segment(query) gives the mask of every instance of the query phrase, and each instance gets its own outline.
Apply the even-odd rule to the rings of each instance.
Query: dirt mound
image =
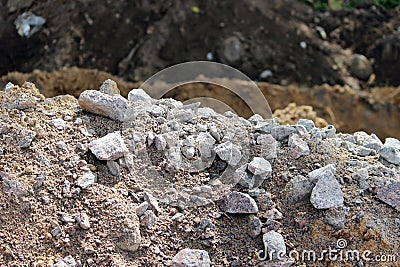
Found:
[[[12,71],[30,72],[36,69],[51,71],[66,66],[76,66],[103,70],[132,81],[143,81],[162,69],[177,63],[196,60],[213,60],[228,64],[239,69],[253,79],[263,79],[273,83],[286,85],[294,83],[308,85],[325,84],[348,84],[355,87],[368,87],[366,80],[373,71],[377,85],[400,85],[397,71],[399,67],[399,10],[384,10],[378,7],[369,5],[353,11],[315,11],[299,1],[284,2],[280,1],[241,1],[229,2],[210,0],[199,2],[195,1],[129,2],[120,0],[104,3],[92,0],[78,1],[21,1],[9,0],[6,5],[0,5],[0,37],[7,42],[0,43],[0,76]],[[46,22],[42,30],[29,38],[20,37],[15,29],[14,20],[23,12],[32,12],[45,18]],[[369,57],[367,61],[369,71],[365,75],[350,77],[353,52]]]
[[[128,100],[104,88],[100,91],[86,91],[80,95],[79,102],[71,96],[43,97],[32,83],[25,83],[22,87],[9,85],[0,94],[0,215],[0,264],[5,265],[62,266],[177,266],[183,261],[192,261],[199,266],[287,266],[317,262],[324,266],[352,266],[356,265],[381,266],[383,260],[391,266],[398,266],[400,225],[398,217],[400,160],[396,155],[397,140],[387,140],[384,146],[374,135],[359,133],[354,135],[336,134],[334,127],[316,128],[311,120],[303,120],[295,126],[281,126],[274,120],[266,120],[257,116],[244,120],[231,113],[222,115],[196,105],[186,106],[172,99],[154,100],[139,90],[130,91]],[[323,249],[334,249],[336,257],[319,259]],[[113,120],[85,111],[80,107],[119,119]],[[281,252],[280,260],[271,261],[276,256],[272,250]],[[200,162],[206,163],[203,167],[190,172]],[[315,252],[310,258],[301,258],[304,253]],[[357,251],[363,256],[342,256]]]
[[[350,133],[362,130],[370,133],[374,132],[382,138],[390,136],[399,137],[400,122],[398,118],[400,111],[400,88],[389,87],[381,88],[374,88],[362,91],[353,90],[346,86],[314,86],[313,88],[293,86],[282,86],[265,83],[256,83],[267,99],[272,111],[285,108],[292,102],[298,105],[312,106],[317,116],[336,126],[339,130]],[[73,68],[64,68],[59,71],[49,72],[35,71],[29,74],[14,72],[0,78],[0,84],[3,88],[8,81],[21,85],[26,81],[34,82],[42,93],[49,98],[62,94],[68,94],[78,97],[83,90],[98,89],[104,80],[110,78],[116,81],[121,91],[122,95],[126,97],[131,88],[138,88],[141,83],[130,83],[103,71]],[[196,83],[178,87],[168,93],[165,97],[170,97],[183,101],[189,100],[201,96],[219,100],[231,107],[240,115],[247,118],[253,115],[248,106],[234,93],[213,84],[206,84]],[[154,97],[160,88],[154,87],[152,92],[147,92]],[[290,113],[297,118],[296,112]],[[286,122],[285,115],[281,118]],[[254,99],[255,103],[259,100]]]

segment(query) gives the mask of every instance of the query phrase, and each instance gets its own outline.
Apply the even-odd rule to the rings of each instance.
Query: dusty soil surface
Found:
[[[319,117],[334,125],[341,131],[351,133],[361,130],[371,133],[375,133],[382,138],[390,136],[399,138],[400,120],[400,87],[373,88],[361,91],[354,90],[347,86],[315,86],[311,88],[300,86],[283,86],[266,83],[256,83],[268,101],[272,112],[287,108],[285,112],[275,112],[275,116],[281,118],[283,123],[293,123],[299,117],[313,119]],[[8,81],[20,85],[27,81],[34,82],[42,94],[48,97],[52,97],[62,94],[69,94],[79,98],[80,93],[85,90],[98,89],[104,80],[110,78],[116,81],[121,91],[122,95],[126,97],[131,88],[138,88],[141,83],[126,82],[122,79],[102,71],[76,68],[63,68],[62,70],[50,72],[37,71],[25,74],[13,72],[0,78],[0,86],[4,87]],[[185,101],[201,96],[219,100],[233,108],[236,113],[247,118],[253,115],[248,106],[234,93],[212,84],[201,84],[197,83],[181,86],[169,92],[166,96]],[[287,106],[291,103],[295,103],[299,106],[304,105],[312,107],[316,114],[310,114]],[[153,96],[158,95],[158,88],[154,87],[148,93]],[[252,101],[257,105],[258,98]],[[243,86],[244,92],[247,86]],[[324,126],[320,124],[316,121],[317,125]],[[293,119],[288,118],[293,115]]]
[[[360,79],[352,77],[349,70],[353,54],[364,54],[372,64],[373,80],[377,85],[399,85],[400,51],[399,43],[400,9],[386,10],[368,4],[352,11],[315,11],[299,1],[218,1],[214,0],[200,1],[141,1],[129,2],[120,0],[100,2],[92,0],[70,1],[29,1],[1,0],[0,5],[0,38],[5,41],[0,43],[0,76],[12,71],[30,72],[36,69],[51,71],[66,66],[75,66],[103,70],[131,81],[143,81],[164,68],[180,62],[206,59],[207,53],[210,59],[236,67],[253,79],[258,79],[265,69],[273,73],[264,77],[267,81],[284,85],[295,83],[305,85],[332,84],[348,84],[355,87],[368,87],[367,81],[370,74]],[[29,38],[19,36],[13,24],[18,15],[28,11],[43,17],[47,20],[42,30]]]
[[[395,192],[387,191],[387,185],[399,186],[399,165],[389,163],[372,150],[369,156],[359,156],[357,151],[363,147],[365,135],[352,136],[332,133],[327,137],[328,128],[299,132],[310,148],[309,153],[295,159],[296,151],[288,145],[287,140],[279,138],[277,154],[271,156],[272,174],[255,192],[238,185],[226,189],[252,194],[260,210],[250,215],[229,213],[221,203],[224,195],[213,189],[210,201],[202,202],[196,197],[197,206],[177,204],[169,201],[163,183],[157,183],[157,179],[168,180],[183,192],[190,192],[199,186],[205,186],[227,169],[227,163],[217,156],[213,160],[212,165],[194,173],[172,167],[177,157],[168,157],[172,142],[193,134],[198,135],[212,125],[216,126],[224,137],[216,145],[228,139],[238,146],[246,139],[250,143],[242,150],[243,162],[249,162],[256,156],[270,155],[271,143],[258,143],[258,137],[264,134],[257,125],[274,122],[257,118],[246,122],[232,115],[223,116],[198,109],[194,106],[183,108],[175,101],[165,99],[155,102],[131,102],[129,116],[124,123],[83,111],[75,98],[70,96],[43,97],[32,83],[26,83],[22,87],[14,86],[0,92],[0,179],[0,266],[50,266],[70,255],[76,264],[67,266],[173,266],[175,253],[185,248],[204,250],[208,253],[212,266],[389,266],[399,266],[400,238],[399,199]],[[319,254],[323,249],[338,248],[345,252],[349,250],[370,251],[371,260],[330,260],[326,258],[320,262],[300,261],[295,263],[258,260],[256,252],[264,249],[262,234],[273,230],[283,236],[287,251],[315,250]],[[296,198],[292,183],[297,175],[309,176],[309,172],[331,163],[336,166],[334,184],[340,187],[344,197],[342,206],[336,208],[318,209],[310,203],[309,194],[304,201]],[[120,133],[129,151],[113,162],[121,168],[117,176],[111,175],[111,163],[97,158],[92,149],[87,149],[91,142],[116,131]],[[164,154],[159,149],[161,143],[149,144],[150,133],[165,137],[174,133],[172,124],[183,128],[183,135],[169,141]],[[146,200],[151,204],[146,215],[137,216],[137,207]],[[259,220],[261,224],[257,232],[249,221]],[[388,262],[378,262],[376,255],[385,255]],[[158,200],[149,199],[144,192],[150,192]],[[149,222],[149,214],[155,215],[155,222]],[[148,176],[150,170],[156,176]],[[194,116],[187,118],[188,112]]]

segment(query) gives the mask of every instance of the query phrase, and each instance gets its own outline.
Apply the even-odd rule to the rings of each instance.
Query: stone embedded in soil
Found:
[[[301,138],[296,134],[291,134],[288,141],[288,144],[290,148],[291,155],[296,159],[300,158],[301,156],[305,156],[310,154],[310,150],[307,143]]]
[[[153,211],[151,210],[146,210],[142,216],[140,217],[140,221],[141,225],[148,227],[146,228],[148,229],[152,229],[154,226],[157,220],[157,218]]]
[[[136,207],[136,213],[138,216],[142,216],[147,210],[149,206],[149,203],[146,201],[142,203]]]
[[[391,184],[379,187],[377,191],[377,197],[382,201],[400,211],[400,182],[393,182]]]
[[[154,101],[143,89],[139,88],[137,89],[132,89],[128,94],[128,99],[129,101],[134,103],[135,102],[152,102]]]
[[[224,205],[223,203],[223,208],[225,212],[233,214],[248,214],[257,213],[258,211],[258,207],[254,199],[252,198],[247,194],[239,192],[232,192],[227,195],[223,197]]]
[[[156,135],[154,138],[154,142],[155,146],[158,151],[162,151],[166,149],[167,143],[165,139],[162,135]]]
[[[120,95],[120,90],[119,90],[116,82],[110,79],[106,79],[102,84],[99,89],[99,91],[105,94],[112,95]]]
[[[118,230],[118,234],[117,247],[125,251],[131,252],[132,253],[137,251],[140,245],[142,239],[141,236],[138,219],[136,215],[137,214],[128,214],[128,215],[124,220],[124,225],[119,228]]]
[[[370,62],[364,55],[358,54],[354,54],[351,60],[350,71],[350,72],[353,76],[362,80],[367,80],[373,72],[373,70],[372,66]]]
[[[212,150],[216,141],[209,133],[204,133],[202,132],[197,136],[196,141],[198,143],[198,147],[200,154],[201,157],[204,158],[211,158],[212,156]]]
[[[218,155],[222,160],[227,162],[228,164],[232,166],[236,166],[240,161],[242,156],[241,154],[240,147],[231,143],[232,142],[228,141],[218,145],[215,149],[215,150]]]
[[[49,125],[54,127],[60,130],[64,129],[66,125],[66,122],[61,118],[55,118],[57,119],[53,119],[48,122]]]
[[[312,191],[310,201],[313,206],[318,209],[327,209],[343,205],[344,200],[343,193],[339,183],[336,179],[333,173],[329,169],[323,173],[323,174],[319,176],[316,184]]]
[[[172,267],[207,267],[211,266],[211,263],[210,258],[207,251],[204,250],[192,249],[185,248],[177,253],[173,258],[172,261]]]
[[[204,233],[207,229],[211,230],[215,230],[215,226],[210,220],[206,218],[202,218],[199,223],[198,230],[199,232]]]
[[[52,266],[53,267],[77,267],[78,265],[74,258],[70,255],[69,255]]]
[[[335,207],[324,211],[324,215],[323,219],[324,223],[328,224],[336,230],[339,230],[345,228],[346,220],[346,214],[349,213],[349,208],[343,207]]]
[[[335,174],[336,170],[336,168],[334,164],[329,164],[325,166],[315,170],[311,171],[308,175],[310,179],[313,183],[316,183],[320,177],[324,175],[325,173],[329,171]]]
[[[374,150],[363,146],[359,146],[356,150],[356,152],[355,150],[356,155],[363,157],[371,155],[374,153]]]
[[[387,161],[394,164],[399,164],[400,162],[400,141],[394,138],[386,138],[385,143],[379,152],[380,156]]]
[[[273,230],[271,230],[263,235],[263,241],[265,249],[265,252],[267,256],[270,260],[281,259],[285,257],[286,253],[286,245],[283,236]]]
[[[314,185],[310,180],[303,176],[299,175],[295,177],[287,184],[286,188],[287,194],[286,198],[289,204],[295,204],[303,201],[307,199],[308,200],[311,194]]]
[[[110,174],[118,178],[119,176],[120,178],[120,166],[117,162],[113,160],[109,160],[108,162],[107,160],[107,166],[109,170]]]
[[[90,170],[86,170],[88,171],[84,171],[78,178],[75,184],[83,189],[87,189],[98,181],[97,180],[95,173],[94,175]]]
[[[148,202],[150,207],[153,209],[156,214],[160,213],[161,211],[159,207],[157,199],[149,193],[148,192],[144,192],[143,197],[144,195],[144,200]]]
[[[119,95],[110,95],[94,90],[86,90],[80,94],[78,102],[81,108],[84,110],[92,113],[110,118],[114,120],[124,121],[126,111],[128,110],[129,104],[128,100]]]
[[[78,224],[82,229],[86,230],[90,228],[90,224],[89,217],[86,213],[81,213],[77,215],[76,214],[75,219]]]
[[[88,147],[95,156],[100,160],[115,160],[122,157],[129,152],[121,136],[120,132],[114,132],[108,134],[105,136],[93,141],[88,144]]]
[[[290,135],[291,134],[296,132],[296,130],[294,127],[290,126],[276,126],[271,129],[271,135],[278,141],[282,141],[288,138]]]
[[[25,130],[25,129],[21,131],[21,137],[18,144],[20,148],[28,148],[31,144],[33,140],[36,136],[37,135],[36,132],[29,130]]]
[[[248,164],[248,170],[255,175],[257,175],[264,179],[268,178],[272,173],[272,169],[271,165],[268,161],[263,158],[259,157],[254,157],[252,161],[249,163]]]

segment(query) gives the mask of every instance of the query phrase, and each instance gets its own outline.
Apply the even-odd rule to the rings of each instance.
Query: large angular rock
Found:
[[[223,208],[225,212],[235,214],[250,214],[257,213],[258,211],[258,207],[254,199],[249,196],[249,195],[239,192],[231,192],[223,198]]]
[[[99,89],[100,92],[110,95],[120,95],[120,90],[119,90],[116,82],[110,79],[106,79],[102,84]]]
[[[325,166],[310,172],[308,175],[310,179],[313,183],[315,183],[317,182],[319,178],[323,176],[323,174],[329,171],[335,174],[336,170],[336,168],[334,164],[329,164]]]
[[[320,177],[319,175],[318,181],[312,191],[310,201],[313,206],[318,209],[327,209],[343,205],[344,200],[343,193],[339,183],[336,179],[334,175],[331,171],[325,171]]]
[[[124,121],[126,111],[128,110],[129,105],[128,100],[119,95],[111,95],[103,93],[99,91],[93,90],[87,90],[82,92],[79,98],[78,102],[81,108],[84,110],[92,113],[110,118],[114,120]]]
[[[399,164],[400,162],[400,141],[394,138],[386,138],[385,143],[379,152],[380,156],[387,161],[393,164]]]
[[[103,137],[93,141],[88,144],[88,147],[95,156],[100,160],[115,160],[122,157],[129,152],[121,136],[120,132],[116,132],[110,133]]]
[[[262,179],[265,179],[269,177],[272,173],[272,169],[271,165],[268,161],[263,158],[259,157],[254,157],[252,161],[248,164],[248,170],[255,175],[259,175]]]
[[[310,180],[303,176],[299,175],[295,177],[287,184],[286,189],[287,193],[286,198],[289,204],[293,204],[298,203],[307,199],[307,201],[310,197],[314,185]]]
[[[225,161],[230,165],[232,166],[236,166],[240,161],[242,156],[241,154],[240,147],[231,143],[232,142],[227,141],[217,146],[215,149],[216,152],[221,159]]]
[[[207,267],[211,266],[211,262],[207,251],[204,250],[192,249],[185,248],[177,253],[173,258],[172,261],[172,266],[175,267]]]
[[[263,241],[266,255],[268,255],[269,260],[281,259],[285,257],[286,253],[286,247],[284,239],[282,235],[278,233],[273,230],[271,230],[263,235]]]
[[[400,211],[400,182],[395,182],[388,185],[383,186],[379,187],[377,193],[377,197],[382,201]]]
[[[276,159],[277,158],[279,143],[275,140],[271,134],[261,134],[261,135],[257,137],[257,144],[260,145],[260,155],[264,158],[268,160]]]
[[[153,100],[143,89],[139,88],[140,89],[132,89],[128,94],[128,99],[129,101],[134,103],[135,102],[154,102],[154,98]]]
[[[310,150],[307,143],[301,138],[296,134],[292,134],[289,138],[288,144],[290,148],[291,155],[296,159],[300,158],[301,156],[305,156],[310,154]]]

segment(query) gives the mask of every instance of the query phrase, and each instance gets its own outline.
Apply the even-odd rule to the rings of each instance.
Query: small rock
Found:
[[[314,186],[314,185],[310,180],[303,176],[299,175],[295,177],[287,184],[286,188],[287,192],[286,200],[287,198],[288,203],[293,204],[295,204],[303,201],[310,198],[312,190]]]
[[[110,79],[108,79],[104,81],[100,87],[99,91],[105,94],[112,95],[120,95],[120,90],[119,90],[116,82]]]
[[[290,126],[276,126],[271,129],[271,133],[275,140],[276,139],[278,141],[282,141],[288,138],[290,135],[291,134],[296,132],[296,130],[294,127]]]
[[[146,210],[142,216],[140,217],[141,225],[143,225],[147,227],[147,229],[152,229],[154,226],[156,222],[157,218],[155,214],[154,214],[152,210]]]
[[[149,203],[146,201],[142,203],[136,207],[136,213],[138,216],[142,216],[147,210],[149,206]]]
[[[210,230],[215,230],[215,226],[210,220],[206,218],[202,218],[200,221],[198,228],[198,231],[202,233],[204,233],[207,229]]]
[[[370,186],[367,181],[367,180],[369,176],[368,171],[366,168],[363,168],[356,171],[356,172],[352,174],[352,179],[356,180],[358,182],[360,190],[366,190],[371,187]]]
[[[144,198],[144,200],[148,202],[150,207],[157,213],[155,214],[159,214],[160,213],[160,209],[157,201],[156,198],[149,193],[148,192],[144,192],[143,194]]]
[[[281,259],[286,256],[286,247],[284,239],[282,235],[278,233],[273,230],[271,230],[263,235],[263,241],[265,249],[266,254],[270,260]]]
[[[180,213],[176,213],[171,219],[174,221],[179,222],[183,222],[184,216],[184,214]]]
[[[206,158],[211,158],[213,154],[212,151],[213,147],[214,149],[215,139],[208,133],[201,132],[197,137],[196,140],[197,144],[198,142],[198,147],[200,154],[200,155],[203,159]]]
[[[391,163],[396,165],[400,163],[400,141],[394,138],[386,138],[385,143],[379,153],[382,158]]]
[[[351,61],[350,70],[351,74],[356,77],[363,80],[367,80],[372,73],[373,73],[373,69],[371,64],[367,58],[363,55],[358,54],[354,54]]]
[[[356,155],[363,157],[368,156],[374,153],[374,150],[369,148],[367,148],[363,146],[359,146],[356,150],[356,152],[355,150]]]
[[[304,126],[308,133],[309,132],[313,129],[316,127],[315,126],[314,121],[307,119],[298,119],[300,120],[296,123],[299,125],[300,125]]]
[[[143,89],[139,88],[137,89],[132,89],[128,94],[128,99],[129,101],[134,103],[135,102],[154,102],[154,98],[153,100]]]
[[[25,130],[21,131],[21,139],[18,144],[20,148],[28,148],[31,144],[33,140],[36,136],[37,135],[36,132],[29,130]]]
[[[128,109],[129,105],[127,100],[123,97],[119,95],[110,95],[94,90],[86,90],[80,94],[78,102],[81,108],[84,110],[92,113],[110,118],[114,120],[118,120],[123,122],[125,118],[125,114]]]
[[[244,48],[243,45],[238,37],[234,36],[230,36],[223,41],[221,50],[220,52],[222,57],[223,63],[232,64],[234,64],[238,62],[241,58],[244,52]]]
[[[88,144],[88,147],[95,156],[100,160],[114,160],[122,157],[129,152],[121,136],[120,132],[116,132],[110,133],[103,137],[93,141]]]
[[[61,118],[57,118],[57,119],[50,120],[48,123],[49,125],[54,127],[60,130],[64,129],[66,125],[65,121]]]
[[[289,145],[292,156],[296,159],[300,158],[301,156],[305,156],[310,154],[310,150],[307,143],[296,134],[291,134],[289,138],[288,145]]]
[[[137,216],[132,214],[132,215],[127,216],[124,221],[124,227],[120,229],[118,234],[119,236],[117,243],[118,248],[119,248],[125,251],[132,252],[130,253],[136,252],[140,245],[142,239],[141,238],[141,234],[138,221]]]
[[[393,207],[397,210],[400,211],[400,182],[393,182],[391,184],[379,187],[377,191],[377,196],[380,200]]]
[[[225,161],[231,166],[236,166],[240,161],[242,156],[241,154],[240,147],[231,143],[232,142],[228,141],[217,146],[215,149],[216,152],[221,159]]]
[[[324,215],[323,220],[324,222],[332,227],[336,230],[339,230],[345,228],[346,218],[346,213],[348,212],[348,208],[342,207],[335,207],[324,211]]]
[[[164,116],[165,111],[164,110],[162,107],[155,105],[153,105],[150,109],[149,111],[151,115],[153,115],[155,117],[160,117]]]
[[[256,203],[255,200],[248,195],[244,193],[238,192],[231,192],[223,198],[224,202],[223,209],[224,207],[225,212],[235,214],[249,214],[256,213],[258,212],[258,208]]]
[[[156,135],[154,139],[155,146],[158,151],[164,151],[167,145],[167,143],[165,139],[162,135]]]
[[[52,266],[53,267],[77,267],[78,265],[74,258],[70,255],[69,255]]]
[[[262,226],[262,224],[260,220],[257,216],[253,215],[250,215],[248,219],[249,223],[247,224],[249,225],[248,232],[249,235],[254,238],[261,234]]]
[[[316,183],[320,177],[324,175],[325,173],[329,171],[335,174],[336,170],[335,165],[333,164],[329,164],[325,166],[310,172],[308,175],[310,179],[313,183]]]
[[[89,216],[85,213],[81,213],[75,216],[75,220],[82,229],[86,230],[90,228]]]
[[[256,114],[252,115],[248,120],[250,122],[254,125],[255,125],[259,122],[261,122],[265,119],[261,116],[262,115]]]
[[[254,157],[252,161],[248,164],[248,170],[255,175],[257,175],[264,179],[269,178],[272,173],[272,169],[271,165],[268,161],[263,158],[259,157]]]
[[[279,143],[275,140],[271,134],[261,134],[261,135],[257,137],[257,144],[260,145],[260,155],[264,158],[268,160],[272,160],[277,158],[278,153]]]
[[[238,183],[242,186],[248,188],[253,188],[254,186],[254,178],[252,174],[248,171],[248,164],[245,164],[239,168],[235,170],[234,177],[234,181]]]
[[[326,126],[326,127],[322,129],[324,133],[326,139],[327,138],[335,138],[336,136],[336,129],[333,125],[330,125]]]
[[[76,185],[82,188],[83,189],[87,189],[91,186],[97,182],[97,180],[96,175],[95,175],[89,170],[85,171],[79,177],[76,182]]]
[[[173,257],[172,262],[172,267],[207,267],[211,266],[211,262],[207,251],[203,250],[193,249],[189,249],[187,248],[180,251]]]
[[[334,175],[331,171],[325,171],[322,175],[318,177],[318,181],[312,191],[310,201],[313,206],[318,209],[327,209],[342,205],[344,201],[343,194],[339,183],[336,179]]]
[[[13,83],[9,82],[5,85],[4,90],[6,93],[10,91],[14,88],[15,85]]]
[[[120,177],[120,166],[116,161],[110,160],[108,161],[107,162],[107,166],[109,170],[110,174],[116,177]]]

